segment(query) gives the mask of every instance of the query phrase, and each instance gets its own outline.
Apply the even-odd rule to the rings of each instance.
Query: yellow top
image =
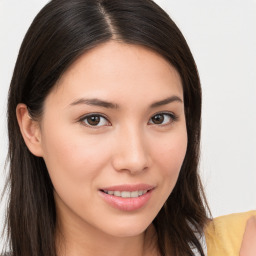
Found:
[[[232,214],[219,217],[216,218],[208,224],[205,230],[206,243],[207,245],[208,256],[239,256],[239,253],[247,221],[251,216],[256,215],[256,211],[248,211],[250,212]]]

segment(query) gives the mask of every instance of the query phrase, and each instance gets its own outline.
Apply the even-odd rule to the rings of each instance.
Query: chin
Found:
[[[123,238],[124,237],[132,237],[137,236],[143,233],[151,224],[152,220],[149,222],[142,221],[140,220],[141,221],[136,221],[132,222],[126,221],[119,222],[115,224],[113,224],[111,230],[110,228],[108,233],[111,233],[112,236]]]

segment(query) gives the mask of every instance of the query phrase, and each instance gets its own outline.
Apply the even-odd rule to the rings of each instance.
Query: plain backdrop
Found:
[[[181,30],[187,41],[197,63],[201,79],[203,94],[202,139],[200,170],[209,203],[213,216],[256,209],[256,0],[217,0],[213,1],[199,0],[158,0],[157,2],[166,10]],[[7,152],[6,107],[8,89],[19,48],[25,33],[36,14],[49,1],[43,0],[0,0],[0,146],[0,191],[4,188],[5,176],[4,165]],[[2,229],[6,199],[0,203],[0,229]],[[0,251],[2,245],[0,239]]]

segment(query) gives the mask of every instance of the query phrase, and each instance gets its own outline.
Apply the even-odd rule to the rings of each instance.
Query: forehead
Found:
[[[72,98],[74,99],[79,96],[94,97],[110,97],[115,101],[119,101],[127,98],[135,100],[147,99],[152,100],[156,98],[165,98],[174,94],[183,98],[182,82],[179,74],[173,66],[164,58],[158,53],[143,46],[128,44],[121,42],[111,41],[100,45],[86,52],[75,61],[66,71],[59,80],[52,93],[56,97],[61,97],[61,101],[68,101]]]

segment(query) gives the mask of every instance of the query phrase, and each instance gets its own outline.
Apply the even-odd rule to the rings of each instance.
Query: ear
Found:
[[[41,132],[40,127],[38,121],[32,119],[29,113],[26,105],[22,103],[21,103],[17,105],[16,110],[16,114],[21,133],[26,144],[31,153],[35,155],[36,156],[41,157],[43,156],[43,152],[41,142]]]

